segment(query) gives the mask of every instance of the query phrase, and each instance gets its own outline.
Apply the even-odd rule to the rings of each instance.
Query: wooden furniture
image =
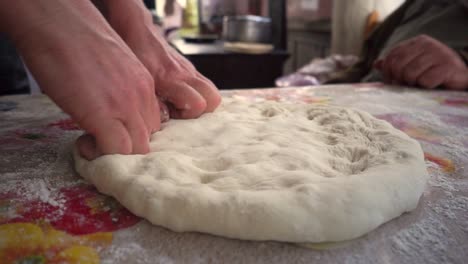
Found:
[[[211,44],[193,43],[188,43],[183,40],[180,39],[170,42],[176,49],[193,63],[197,70],[215,83],[219,89],[223,89],[263,87],[273,87],[275,79],[282,75],[283,67],[284,63],[289,56],[286,50],[275,50],[271,53],[256,55],[235,53],[224,50],[222,42],[220,41]]]

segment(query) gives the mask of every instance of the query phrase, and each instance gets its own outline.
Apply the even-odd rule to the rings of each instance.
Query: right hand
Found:
[[[416,85],[428,89],[432,89],[441,86],[447,89],[461,90],[468,89],[468,67],[459,55],[449,47],[443,43],[429,36],[423,35],[418,36],[402,42],[390,50],[390,52],[380,59],[375,62],[374,67],[383,73],[385,83],[386,82],[402,83],[410,85]]]
[[[149,71],[155,81],[154,91],[168,104],[170,112],[172,118],[180,118],[185,119],[198,117],[205,113],[214,111],[221,101],[221,97],[218,90],[214,84],[196,70],[194,66],[167,43],[158,27],[154,25],[151,14],[140,0],[107,0],[103,2],[107,7],[107,18],[110,24],[122,38]]]
[[[53,1],[57,12],[45,22],[41,23],[41,27],[18,41],[21,54],[42,89],[52,100],[75,120],[88,134],[78,138],[77,146],[82,156],[90,160],[104,154],[141,154],[149,152],[149,138],[151,133],[160,129],[160,115],[159,106],[154,90],[154,84],[151,75],[118,35],[113,31],[89,1]]]

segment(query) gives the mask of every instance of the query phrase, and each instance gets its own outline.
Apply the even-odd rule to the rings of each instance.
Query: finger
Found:
[[[131,139],[132,145],[132,154],[145,154],[149,152],[149,133],[145,126],[143,118],[139,115],[135,115],[125,121],[125,125],[128,131],[128,133]]]
[[[79,152],[82,157],[88,160],[93,160],[102,155],[102,154],[98,149],[96,143],[96,142],[93,136],[89,134],[84,134],[78,138],[75,144]]]
[[[221,102],[221,97],[216,86],[211,81],[196,70],[192,63],[191,63],[184,58],[181,58],[180,65],[188,72],[193,72],[195,76],[189,83],[190,86],[200,93],[205,100],[207,104],[206,108],[204,112],[210,112],[214,111]]]
[[[402,77],[403,81],[409,85],[415,85],[422,74],[432,67],[436,65],[432,64],[431,55],[422,54],[415,58],[404,67],[402,71]]]
[[[425,71],[418,79],[417,82],[418,85],[424,88],[431,89],[433,89],[443,84],[446,78],[443,71],[442,67],[436,67],[434,66]]]
[[[200,74],[197,74],[197,78],[196,78],[192,81],[191,86],[205,99],[206,103],[205,113],[206,112],[211,112],[215,110],[219,105],[221,102],[221,97],[215,85],[210,81],[204,77]]]
[[[191,62],[182,57],[177,53],[173,55],[176,61],[177,60],[182,68],[183,68],[188,72],[194,73],[194,77],[189,84],[191,86],[203,96],[207,103],[206,112],[210,112],[214,110],[218,106],[221,101],[221,98],[215,85],[208,79],[200,73],[199,73]]]
[[[178,62],[179,66],[183,68],[187,72],[194,73],[193,79],[190,79],[188,85],[192,87],[196,91],[204,98],[205,102],[205,106],[203,110],[200,114],[204,112],[210,112],[214,110],[221,102],[221,98],[215,85],[209,80],[197,71],[193,64],[188,60],[180,55],[178,52],[171,48],[169,53],[174,60]],[[171,111],[169,112],[174,113],[170,116],[179,116],[180,117],[181,111],[172,111],[174,108],[170,106]],[[188,116],[194,115],[194,111],[186,111]],[[178,106],[176,102],[172,102],[176,108],[180,109],[180,104]]]
[[[447,89],[462,90],[468,89],[468,69],[464,69],[463,71],[453,71],[450,75],[444,82],[443,84]]]
[[[89,139],[84,139],[83,145],[84,151],[88,154],[93,153],[97,155],[112,154],[131,154],[132,150],[132,141],[127,129],[120,120],[114,119],[103,118],[99,119],[98,118],[88,121],[93,123],[83,122],[79,124],[94,137],[94,143],[90,145]],[[94,152],[86,152],[91,145],[97,146]]]
[[[170,51],[169,54],[171,57],[173,59],[179,63],[183,68],[189,72],[193,72],[196,71],[195,66],[188,60],[184,57],[179,54],[174,48],[170,48],[169,51]]]
[[[408,53],[408,51],[403,51],[393,55],[395,59],[394,59],[392,63],[390,75],[391,75],[393,80],[395,80],[399,82],[405,82],[404,74],[410,64],[414,64],[414,61],[418,58],[424,55],[425,54],[419,51],[415,51]],[[426,66],[427,63],[423,64],[421,64],[425,62],[423,61],[417,61],[416,65],[412,65],[415,66]],[[431,60],[427,60],[428,63]]]
[[[417,43],[410,42],[406,45],[401,45],[389,52],[385,59],[383,69],[384,67],[384,75],[388,81],[392,81],[403,82],[402,73],[404,67],[416,57],[421,54],[422,50],[417,48],[418,47]]]
[[[174,106],[177,111],[171,112],[171,117],[185,119],[200,117],[199,116],[204,113],[207,104],[204,98],[197,91],[187,84],[183,82],[180,82],[171,84],[173,89],[163,89],[159,95],[164,98]]]

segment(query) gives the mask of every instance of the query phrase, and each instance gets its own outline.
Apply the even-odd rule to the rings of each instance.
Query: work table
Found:
[[[294,88],[282,88],[222,91],[223,97],[240,97],[251,101],[271,100],[347,106],[366,111],[379,118],[386,120],[420,142],[424,151],[430,179],[417,209],[385,224],[361,238],[348,242],[328,246],[321,250],[307,248],[287,243],[242,241],[196,233],[178,233],[153,225],[130,213],[112,198],[100,194],[74,172],[71,151],[75,139],[83,132],[44,95],[0,97],[0,259],[17,259],[21,256],[38,256],[46,253],[56,255],[56,260],[66,261],[86,257],[108,263],[391,263],[466,263],[468,253],[468,92],[427,91],[402,87],[391,87],[378,83],[364,84]]]

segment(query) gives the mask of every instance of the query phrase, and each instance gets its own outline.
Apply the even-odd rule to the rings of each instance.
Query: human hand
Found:
[[[103,154],[140,154],[149,152],[149,137],[151,133],[160,129],[160,111],[154,89],[154,83],[150,74],[120,37],[112,29],[89,1],[66,1],[52,2],[46,0],[33,3],[42,3],[42,7],[34,10],[45,10],[52,5],[54,11],[51,16],[42,17],[38,27],[26,34],[18,34],[16,42],[25,61],[45,93],[90,134],[79,137],[77,144],[80,154],[88,159],[93,159]]]
[[[443,86],[448,89],[468,89],[468,68],[459,55],[449,47],[435,39],[425,35],[421,35],[401,43],[394,48],[385,56],[374,63],[374,67],[381,71],[384,77],[384,82],[398,83],[421,86],[428,89],[433,89],[439,86]]]
[[[117,0],[104,1],[107,7],[107,19],[111,25],[119,34],[140,60],[146,67],[154,79],[155,89],[156,93],[169,107],[171,117],[178,118],[195,118],[206,112],[211,112],[220,104],[221,98],[217,89],[213,83],[197,71],[191,63],[173,49],[166,41],[157,27],[153,24],[151,16],[140,0],[121,1]]]

